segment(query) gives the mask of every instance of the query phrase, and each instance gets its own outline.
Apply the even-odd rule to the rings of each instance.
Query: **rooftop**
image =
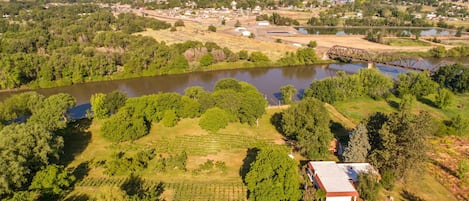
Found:
[[[351,179],[355,182],[359,181],[358,180],[358,174],[361,172],[367,172],[370,170],[374,171],[375,172],[372,166],[368,163],[340,163],[336,165],[343,170],[342,171],[346,173],[350,179]]]
[[[322,184],[322,186],[327,193],[336,192],[357,192],[353,186],[349,180],[349,177],[345,173],[335,162],[331,161],[311,161],[310,164]]]

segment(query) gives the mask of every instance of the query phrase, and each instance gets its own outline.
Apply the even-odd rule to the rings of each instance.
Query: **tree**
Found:
[[[266,111],[267,102],[261,93],[257,89],[257,88],[250,84],[245,82],[241,82],[242,92],[240,92],[241,100],[240,108],[238,113],[241,124],[246,122],[250,125],[254,125],[254,122],[258,127],[258,120]]]
[[[366,94],[370,97],[375,99],[383,96],[384,94],[388,93],[392,85],[392,81],[391,78],[381,73],[376,69],[362,69],[358,74],[360,80],[362,84],[365,94]]]
[[[348,143],[348,145],[343,154],[344,160],[346,162],[366,162],[366,158],[371,147],[369,143],[367,130],[364,124],[358,124],[356,128],[353,131],[350,139]]]
[[[429,50],[429,53],[434,57],[442,58],[445,57],[447,52],[444,46],[438,46],[436,47],[435,47]]]
[[[249,61],[254,62],[267,62],[271,61],[269,59],[266,55],[259,51],[255,51],[251,53],[248,59]]]
[[[58,166],[54,164],[48,166],[42,170],[36,173],[29,188],[31,190],[40,190],[45,194],[53,197],[54,196],[62,195],[66,189],[70,187],[75,180],[74,176],[66,171],[63,166]]]
[[[116,90],[106,95],[104,99],[106,109],[109,111],[109,114],[115,114],[118,110],[120,108],[125,105],[127,99],[127,95],[123,92],[119,91]]]
[[[399,96],[402,97],[403,95],[410,94],[419,98],[435,93],[438,86],[438,84],[432,80],[428,73],[421,73],[409,72],[405,74],[399,74],[398,76],[397,87],[397,91]]]
[[[221,109],[217,107],[213,107],[213,108],[208,109],[201,117],[199,121],[199,126],[203,129],[213,133],[217,132],[219,129],[224,128],[227,126],[230,118],[228,113],[224,110]]]
[[[214,87],[214,89],[213,91],[225,90],[230,89],[236,92],[240,92],[242,87],[238,80],[231,78],[225,78],[218,81],[217,82]]]
[[[74,107],[76,101],[72,96],[68,94],[61,93],[57,94],[51,96],[47,98],[35,108],[32,109],[32,114],[28,121],[30,123],[38,124],[51,131],[58,129],[65,128],[69,118],[68,118],[67,114],[68,110]]]
[[[102,119],[106,117],[109,113],[108,108],[107,109],[105,105],[106,105],[105,100],[106,95],[102,93],[92,94],[90,102],[92,111],[93,111],[93,116],[98,119]]]
[[[101,128],[101,134],[107,139],[111,141],[118,142],[126,141],[131,140],[135,140],[148,134],[149,129],[148,128],[147,123],[143,117],[143,115],[138,115],[134,108],[128,107],[122,107],[116,114],[112,116],[106,121],[103,124]]]
[[[199,63],[200,61],[200,65],[203,67],[206,67],[212,64],[213,64],[214,60],[213,55],[211,53],[207,53],[205,54],[201,57]]]
[[[296,161],[288,157],[287,152],[281,148],[269,147],[261,148],[255,160],[251,165],[250,169],[246,176],[245,180],[249,193],[249,200],[267,201],[274,200],[299,200],[301,196],[298,168]]]
[[[208,30],[208,31],[212,32],[216,32],[217,30],[215,26],[211,25],[209,25]]]
[[[286,104],[290,104],[292,101],[293,96],[297,93],[297,92],[296,88],[292,85],[285,85],[280,88],[280,91],[283,103]]]
[[[240,21],[238,19],[234,25],[234,27],[240,27],[241,25]]]
[[[41,125],[28,123],[26,124],[10,125],[3,128],[0,132],[0,162],[0,172],[3,172],[0,176],[0,196],[4,194],[9,193],[16,189],[21,188],[28,180],[28,175],[33,173],[43,166],[49,164],[49,159],[58,159],[60,150],[63,146],[63,140],[61,136],[56,136]]]
[[[438,68],[437,72],[434,73],[432,77],[434,81],[441,85],[439,86],[445,87],[456,93],[463,93],[469,91],[469,68],[459,63],[455,63],[457,64],[448,65]]]
[[[175,111],[173,110],[167,110],[164,115],[162,121],[163,125],[167,127],[174,127],[177,123],[179,119],[178,118]]]
[[[444,89],[439,89],[437,94],[435,98],[435,104],[440,108],[446,108],[454,102],[454,96],[452,92],[448,90],[443,88]]]
[[[180,19],[178,20],[174,23],[174,27],[178,27],[183,26],[181,27],[185,26],[184,21]]]
[[[309,42],[308,45],[309,48],[316,48],[317,46],[317,42],[313,40]]]
[[[331,131],[330,133],[329,124],[330,118],[325,108],[323,103],[313,98],[306,98],[301,101],[296,103],[282,113],[281,126],[282,132],[289,138],[298,141],[298,145],[302,153],[311,159],[326,159],[329,154],[330,143],[333,138]]]
[[[371,170],[368,170],[364,172],[360,172],[358,175],[358,181],[359,181],[356,187],[358,192],[359,192],[360,197],[367,201],[375,201],[377,198],[380,188],[380,184],[379,184],[377,175]]]
[[[414,115],[409,111],[401,111],[398,113],[394,113],[385,118],[381,125],[382,125],[378,132],[373,131],[372,133],[379,136],[373,136],[374,142],[372,145],[372,150],[369,156],[371,163],[381,171],[379,172],[390,171],[389,174],[396,178],[404,178],[408,172],[421,170],[421,168],[427,158],[426,151],[427,149],[426,136],[431,133],[431,117],[427,112],[422,112],[418,115]]]

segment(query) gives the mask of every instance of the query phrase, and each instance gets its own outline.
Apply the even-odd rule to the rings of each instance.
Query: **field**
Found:
[[[242,180],[242,175],[246,173],[246,162],[252,160],[249,148],[273,145],[283,146],[285,142],[282,137],[270,123],[270,118],[274,113],[283,110],[278,108],[268,109],[267,114],[260,119],[258,127],[251,127],[247,125],[237,123],[231,124],[226,128],[214,134],[210,134],[198,127],[198,119],[183,119],[175,128],[167,128],[159,124],[153,124],[150,134],[134,142],[122,143],[111,143],[102,138],[99,133],[99,128],[102,122],[96,120],[92,122],[82,121],[80,125],[82,132],[76,133],[69,133],[65,138],[66,146],[65,155],[62,162],[71,169],[80,169],[80,167],[87,166],[83,172],[78,171],[79,180],[69,198],[84,196],[92,197],[99,193],[104,186],[120,187],[129,180],[127,175],[112,176],[104,175],[102,167],[96,167],[92,165],[110,158],[112,154],[120,151],[131,154],[141,150],[153,148],[159,153],[179,153],[185,150],[188,155],[187,166],[188,171],[184,172],[179,171],[163,173],[156,172],[150,162],[147,169],[140,173],[144,185],[150,186],[162,182],[164,186],[164,196],[166,200],[246,200],[246,188]],[[195,174],[193,170],[208,159],[225,162],[227,169],[225,173],[215,172]]]
[[[206,42],[214,42],[222,47],[226,47],[235,52],[242,50],[246,50],[250,52],[255,51],[261,51],[274,61],[283,56],[287,51],[294,52],[299,48],[286,44],[282,44],[255,39],[251,39],[246,37],[231,34],[226,32],[228,32],[235,27],[221,26],[217,26],[217,32],[211,32],[207,31],[208,25],[204,25],[191,22],[185,22],[185,27],[178,27],[177,31],[173,32],[166,30],[149,30],[139,33],[140,35],[153,37],[159,41],[164,41],[168,44],[179,43],[183,41],[192,40]]]
[[[210,134],[198,127],[198,119],[182,119],[175,128],[167,128],[159,124],[153,124],[150,134],[134,142],[117,143],[111,143],[101,137],[99,133],[99,128],[102,122],[98,120],[90,121],[82,120],[76,126],[78,132],[65,134],[65,154],[61,162],[74,171],[78,179],[74,189],[68,196],[68,200],[83,200],[94,197],[109,187],[119,189],[131,180],[128,175],[107,176],[103,168],[95,165],[101,161],[108,159],[119,150],[129,154],[142,150],[153,148],[162,154],[188,152],[187,172],[178,171],[162,173],[155,171],[154,166],[150,161],[148,168],[137,174],[143,186],[153,186],[161,183],[164,189],[162,196],[165,200],[245,200],[247,194],[245,185],[242,179],[247,170],[246,164],[253,160],[250,148],[265,146],[285,146],[285,140],[270,123],[270,118],[275,113],[281,111],[287,107],[270,107],[260,121],[259,127],[252,127],[238,123],[234,123],[214,134]],[[455,162],[465,155],[469,150],[467,139],[444,137],[431,140],[433,149],[432,156],[433,160],[422,174],[414,177],[406,183],[399,183],[393,191],[381,191],[381,198],[391,196],[400,200],[414,200],[418,198],[426,200],[457,200],[453,195],[466,196],[467,184],[454,178]],[[334,132],[339,139],[364,118],[377,111],[388,113],[394,111],[400,99],[391,97],[388,101],[363,98],[331,105],[325,105],[333,121],[341,125],[344,129]],[[469,104],[469,94],[456,97],[456,103],[449,108],[441,111],[421,102],[416,103],[415,110],[427,110],[440,120],[447,119],[457,114],[461,114],[468,119],[469,115],[469,108],[458,109],[458,105]],[[225,172],[215,172],[195,174],[194,170],[208,159],[225,162],[227,168]],[[305,160],[300,155],[294,153],[296,160]],[[446,182],[446,178],[450,178],[451,183]],[[457,188],[453,186],[462,186]]]
[[[386,40],[386,43],[391,46],[397,46],[401,47],[412,46],[430,46],[432,45],[428,42],[422,41],[423,40],[418,40],[407,38],[391,38]]]

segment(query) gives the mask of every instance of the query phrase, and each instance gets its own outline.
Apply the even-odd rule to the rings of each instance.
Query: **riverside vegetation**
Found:
[[[297,53],[286,54],[286,59],[278,63],[267,57],[261,52],[253,52],[241,51],[236,53],[227,48],[223,48],[212,42],[206,42],[190,41],[169,45],[150,37],[140,36],[136,33],[149,29],[168,29],[174,25],[152,18],[146,18],[130,13],[122,13],[116,16],[107,8],[103,8],[93,4],[75,4],[64,6],[51,6],[45,9],[42,4],[34,3],[0,3],[0,13],[8,13],[10,17],[0,19],[0,37],[2,41],[0,48],[0,89],[10,89],[24,86],[35,87],[50,87],[92,81],[151,75],[167,74],[188,72],[196,70],[215,69],[225,66],[237,67],[311,64],[317,61],[315,51],[309,48],[299,49]],[[185,25],[176,22],[173,27]]]
[[[456,108],[462,104],[468,104],[467,93],[469,88],[467,67],[457,64],[441,68],[432,77],[425,73],[413,73],[403,74],[395,81],[373,69],[365,69],[354,75],[339,73],[337,77],[312,82],[301,101],[295,102],[287,109],[266,109],[266,102],[261,94],[250,84],[231,79],[219,80],[212,91],[206,91],[199,87],[189,87],[184,94],[166,93],[130,98],[120,92],[94,95],[91,100],[92,110],[89,114],[90,119],[70,120],[67,110],[74,106],[74,99],[65,93],[47,97],[31,92],[15,95],[0,104],[0,117],[2,124],[0,147],[2,163],[0,171],[9,174],[2,174],[1,197],[8,200],[23,197],[32,200],[76,199],[80,198],[102,200],[144,200],[167,199],[173,200],[198,199],[234,200],[281,199],[295,200],[310,197],[320,197],[322,192],[302,191],[300,185],[310,185],[306,178],[301,177],[300,165],[302,160],[354,160],[371,162],[381,172],[382,178],[379,186],[372,182],[364,182],[360,188],[360,195],[367,200],[378,200],[387,193],[399,192],[402,184],[411,182],[416,169],[427,175],[428,155],[436,151],[425,145],[430,141],[452,135],[467,139],[467,108]],[[330,117],[331,111],[324,102],[330,103],[359,126],[350,139],[341,130],[341,121]],[[334,136],[348,145],[343,158],[335,156],[328,151],[330,141]],[[369,105],[359,118],[353,114],[356,100],[366,100]],[[461,163],[457,173],[462,186],[466,173],[465,164]],[[428,194],[414,185],[412,195],[428,198]],[[294,90],[289,86],[281,91],[288,100]],[[294,160],[287,157],[288,150],[292,150],[298,158]],[[455,199],[447,192],[437,196],[447,196],[441,199]],[[368,140],[358,140],[356,136],[367,136]],[[364,175],[359,177],[372,180],[374,176]],[[437,181],[431,180],[432,188],[439,185]],[[390,106],[380,108],[382,100]],[[288,146],[281,138],[289,139]]]

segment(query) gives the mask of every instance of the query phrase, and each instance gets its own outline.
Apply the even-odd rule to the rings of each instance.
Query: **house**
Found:
[[[337,166],[343,170],[347,175],[348,176],[350,181],[352,181],[355,185],[358,181],[358,174],[362,172],[366,172],[371,171],[376,174],[378,174],[378,172],[374,169],[372,165],[368,163],[338,163]]]
[[[270,24],[270,22],[268,21],[258,21],[257,24],[259,26],[269,26]]]
[[[246,31],[246,28],[244,27],[236,27],[234,30],[238,32]]]
[[[251,35],[251,32],[246,30],[241,32],[242,36],[250,37],[249,36]]]
[[[310,179],[316,187],[322,190],[326,193],[326,201],[356,201],[359,196],[358,192],[356,190],[350,181],[348,175],[333,161],[310,161],[307,166],[307,174]]]

